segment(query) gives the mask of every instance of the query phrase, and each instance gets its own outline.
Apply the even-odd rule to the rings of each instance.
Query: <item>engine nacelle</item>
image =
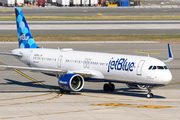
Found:
[[[125,84],[130,88],[139,89],[147,89],[146,85],[142,85],[132,84],[127,84],[129,83]]]
[[[61,75],[58,80],[59,87],[62,89],[70,91],[80,91],[84,86],[84,79],[81,75],[77,74],[63,74],[65,75]]]

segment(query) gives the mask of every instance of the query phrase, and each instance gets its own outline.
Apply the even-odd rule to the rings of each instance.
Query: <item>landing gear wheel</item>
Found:
[[[65,90],[61,88],[59,88],[60,93],[63,93],[61,94],[65,93]]]
[[[110,90],[112,93],[115,89],[115,85],[114,84],[110,84]]]
[[[104,84],[104,87],[103,88],[105,92],[111,91],[112,93],[115,89],[115,85],[111,83],[107,84],[108,83]]]
[[[67,94],[70,94],[71,91],[66,91]]]
[[[153,98],[153,93],[148,93],[147,96],[147,98]]]
[[[105,83],[107,84],[104,84],[103,88],[105,92],[108,92],[110,88],[109,84]]]

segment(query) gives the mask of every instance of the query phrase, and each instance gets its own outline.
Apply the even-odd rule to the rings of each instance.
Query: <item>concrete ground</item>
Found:
[[[59,7],[43,8],[39,8],[21,7],[25,16],[97,16],[101,15],[106,16],[125,16],[129,15],[133,16],[142,15],[179,15],[179,9],[180,9],[178,5],[177,4],[174,8],[170,6],[170,7],[167,6],[163,7],[159,6],[145,7],[140,7],[134,8],[130,7],[130,8],[125,7],[125,8],[119,7],[115,8],[109,7]],[[1,8],[0,11],[0,16],[13,16],[14,12],[14,8]],[[155,8],[156,7],[158,8]]]
[[[180,33],[180,20],[154,20],[144,21],[140,20],[132,21],[125,20],[127,21],[28,21],[28,24],[30,28],[33,35],[42,34],[175,34]],[[0,21],[0,35],[9,34],[17,34],[16,25],[15,21]]]

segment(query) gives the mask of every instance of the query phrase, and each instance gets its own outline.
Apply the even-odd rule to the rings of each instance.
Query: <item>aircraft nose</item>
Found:
[[[163,80],[165,84],[170,83],[172,79],[172,75],[170,71],[168,70],[166,74],[164,76]]]

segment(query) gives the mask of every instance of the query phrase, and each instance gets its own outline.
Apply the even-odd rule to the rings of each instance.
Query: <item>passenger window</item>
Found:
[[[157,66],[157,69],[159,69],[163,70],[164,69],[163,66]]]
[[[167,66],[164,66],[165,69],[168,69]]]
[[[156,68],[156,66],[154,66],[153,69],[154,71]]]
[[[149,70],[151,70],[153,66],[151,66],[150,65]]]

